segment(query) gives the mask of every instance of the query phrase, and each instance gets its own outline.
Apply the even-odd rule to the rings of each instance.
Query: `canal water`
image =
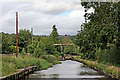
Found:
[[[103,75],[101,75],[96,71],[86,66],[82,63],[76,61],[66,60],[67,61],[62,61],[61,60],[62,64],[57,64],[50,68],[49,68],[46,70],[37,71],[30,75],[28,79],[32,79],[35,78],[33,79],[44,78],[54,78],[56,79],[59,78],[57,79],[62,78],[78,78],[85,79],[83,78],[88,79],[92,79],[96,80],[105,78],[105,76]]]

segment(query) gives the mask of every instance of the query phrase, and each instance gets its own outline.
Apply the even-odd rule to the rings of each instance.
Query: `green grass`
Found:
[[[3,57],[2,55],[2,76],[5,76],[10,75],[17,71],[19,70],[17,69],[27,68],[25,67],[34,66],[38,66],[38,69],[41,70],[46,69],[50,67],[54,64],[60,63],[56,60],[52,60],[54,61],[52,62],[51,63],[44,59],[37,58],[31,55],[25,56],[27,55],[23,56],[19,56],[17,59],[15,56],[8,56],[4,55]]]
[[[79,57],[74,57],[75,60],[85,63],[90,67],[95,67],[100,70],[104,70],[105,73],[112,75],[113,78],[120,78],[120,67],[112,66],[100,63],[93,61],[86,60],[78,58]],[[115,77],[116,76],[118,77]]]

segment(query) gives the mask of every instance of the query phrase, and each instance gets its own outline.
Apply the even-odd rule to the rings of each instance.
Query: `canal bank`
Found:
[[[17,58],[14,56],[2,55],[2,77],[1,75],[0,80],[19,80],[17,79],[23,77],[27,76],[33,72],[37,70],[41,70],[46,69],[53,66],[54,65],[60,63],[60,62],[53,58],[55,57],[53,56],[48,55],[48,59],[47,57],[46,60],[41,58],[37,58],[31,55],[26,55],[17,57]]]
[[[93,61],[81,59],[78,57],[74,57],[74,59],[72,60],[80,62],[95,70],[99,72],[101,74],[103,74],[109,78],[118,79],[119,80],[120,78],[120,68],[115,66],[111,66],[103,64],[98,63]],[[72,58],[68,58],[66,59],[70,59]]]

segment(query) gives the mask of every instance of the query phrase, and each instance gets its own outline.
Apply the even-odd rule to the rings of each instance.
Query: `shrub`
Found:
[[[54,51],[54,55],[58,58],[60,56],[60,52],[58,51]]]
[[[25,67],[34,66],[38,66],[38,70],[39,69],[43,70],[41,69],[47,69],[47,68],[52,66],[52,63],[47,62],[51,60],[53,63],[54,64],[55,63],[59,63],[55,60],[53,62],[51,58],[55,59],[53,58],[55,57],[51,56],[50,57],[49,55],[47,60],[43,59],[40,59],[30,55],[24,56],[23,54],[24,57],[19,56],[19,57],[16,58],[15,56],[2,56],[2,76],[6,76],[14,73],[15,71],[16,73],[16,69],[27,68]]]
[[[25,48],[23,48],[21,53],[22,55],[26,55],[26,53]]]
[[[120,64],[120,59],[119,61],[120,56],[119,52],[120,48],[119,50],[115,44],[110,44],[109,42],[108,47],[110,48],[102,50],[101,49],[97,49],[96,53],[95,54],[95,59],[99,61],[99,62],[106,63],[116,64]]]
[[[54,56],[52,55],[44,55],[41,57],[51,63],[55,64],[55,62],[54,61],[58,59]]]
[[[34,53],[34,46],[32,44],[28,46],[28,52],[30,53]]]
[[[16,46],[11,45],[10,47],[9,45],[10,50],[9,53],[16,53]],[[18,49],[18,54],[19,52],[19,47]]]

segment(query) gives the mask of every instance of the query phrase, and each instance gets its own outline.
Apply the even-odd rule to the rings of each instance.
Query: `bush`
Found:
[[[16,46],[11,45],[10,47],[9,45],[10,50],[9,53],[10,53],[13,54],[11,53],[16,53]],[[18,54],[19,52],[19,47],[18,49]]]
[[[39,58],[41,56],[45,53],[44,52],[41,48],[35,48],[34,55],[34,56]]]
[[[23,48],[21,53],[22,55],[26,55],[26,53],[25,48]]]
[[[111,44],[109,43],[108,47],[110,48],[106,49],[103,50],[99,49],[98,49],[95,54],[95,59],[99,61],[100,62],[107,63],[116,64],[120,64],[120,59],[119,61],[120,57],[120,53],[119,55],[120,50],[119,52],[120,48],[119,50],[115,44]]]
[[[88,59],[88,53],[80,53],[81,58],[84,59]]]
[[[14,73],[15,71],[16,73],[16,69],[27,68],[25,67],[34,66],[38,66],[38,70],[39,69],[43,70],[41,69],[47,69],[47,68],[52,66],[52,63],[50,63],[47,61],[43,59],[36,58],[33,56],[29,55],[25,56],[23,54],[24,57],[19,56],[19,57],[16,58],[15,56],[2,56],[2,76],[6,76]]]
[[[51,55],[43,55],[42,58],[51,63],[56,64],[56,62],[57,58],[55,56]]]
[[[58,51],[54,51],[54,55],[58,58],[60,56],[60,52]]]
[[[32,44],[28,46],[28,52],[30,53],[34,53],[34,46]]]

